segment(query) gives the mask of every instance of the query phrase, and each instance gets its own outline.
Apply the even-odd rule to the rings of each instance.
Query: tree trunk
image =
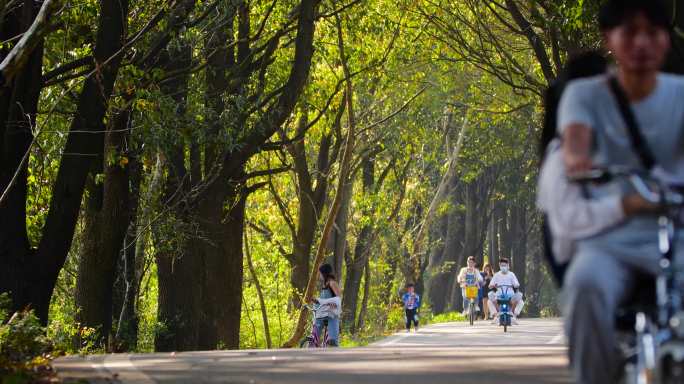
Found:
[[[343,266],[347,259],[351,259],[347,238],[349,217],[351,201],[353,193],[353,182],[348,182],[343,186],[341,206],[331,235],[332,251],[332,260],[337,276],[341,282],[342,278]]]
[[[499,228],[498,232],[500,237],[500,244],[499,259],[503,258],[512,259],[512,254],[511,254],[514,243],[511,220],[511,203],[506,201],[501,203],[501,206],[499,212]]]
[[[364,220],[355,246],[353,259],[346,266],[346,276],[344,286],[344,299],[342,303],[342,325],[353,334],[355,332],[356,319],[360,286],[363,275],[364,268],[367,262],[369,256],[373,229],[372,222],[372,209],[365,208],[362,213]],[[362,174],[363,196],[367,198],[373,193],[375,180],[375,159],[372,157],[365,157],[362,161]]]
[[[137,251],[137,236],[144,235],[144,231],[139,231],[138,223],[142,222],[139,209],[140,199],[140,189],[142,181],[142,164],[137,157],[133,157],[130,162],[131,194],[129,211],[130,218],[122,250],[123,272],[123,277],[125,288],[121,310],[119,314],[117,330],[115,338],[117,352],[134,351],[137,345],[139,320],[136,305],[139,289],[139,277],[142,273],[141,264],[138,260],[144,257],[144,247],[140,254]]]
[[[359,314],[358,321],[357,325],[355,329],[356,333],[362,331],[365,326],[366,317],[367,317],[368,304],[371,293],[371,279],[370,262],[368,259],[364,268],[364,286],[362,303],[361,308]]]
[[[490,170],[485,170],[478,178],[465,186],[465,206],[466,204],[464,239],[462,251],[456,261],[454,273],[451,288],[451,300],[452,308],[456,310],[462,310],[462,296],[460,286],[457,281],[455,274],[459,271],[461,267],[466,265],[466,259],[471,256],[475,257],[476,261],[481,261],[486,237],[487,230],[486,225],[488,216],[489,198],[491,186]]]
[[[531,254],[532,258],[530,265],[530,274],[528,280],[527,289],[525,293],[526,295],[526,311],[530,317],[538,317],[540,314],[540,294],[541,284],[543,280],[543,272],[542,267],[543,263],[542,256],[542,248],[538,245]],[[537,230],[534,235],[537,240],[537,244],[540,244],[540,236]]]
[[[291,266],[291,285],[294,290],[293,302],[295,309],[300,307],[299,298],[305,291],[310,266],[311,250],[313,246],[320,215],[324,206],[327,190],[327,176],[330,164],[329,154],[331,143],[331,135],[323,135],[318,150],[318,159],[315,171],[316,177],[316,187],[314,183],[307,160],[307,154],[304,140],[297,141],[288,148],[293,158],[295,171],[297,176],[298,190],[298,201],[299,205],[296,232],[293,237],[293,251],[292,256],[288,258]],[[296,135],[303,136],[306,132],[308,125],[307,108],[302,108],[302,115],[300,119]]]
[[[270,349],[272,348],[272,342],[268,318],[268,313],[263,293],[259,279],[252,261],[251,253],[246,232],[244,238],[245,246],[245,253],[250,273],[254,282],[258,297],[261,311],[267,348]]]
[[[439,221],[443,224],[437,226],[436,237],[444,244],[441,248],[441,256],[432,261],[434,273],[428,284],[430,301],[432,305],[433,312],[437,314],[444,313],[450,306],[450,302],[449,298],[451,294],[450,290],[458,270],[458,256],[462,253],[463,235],[463,214],[456,208],[459,204],[460,197],[458,185],[460,179],[454,174],[449,182],[449,191],[448,198],[452,206],[446,215]]]
[[[40,43],[31,54],[26,64],[8,85],[0,88],[0,197],[4,195],[0,203],[0,293],[9,292],[14,310],[22,309],[31,304],[46,301],[43,297],[47,290],[36,275],[38,264],[30,245],[26,225],[26,210],[28,162],[23,160],[33,140],[31,128],[34,124],[41,87],[43,48]],[[26,31],[37,13],[39,4],[32,1],[24,0],[7,14],[3,21],[4,27],[0,39],[6,41]],[[46,308],[41,308],[39,315],[45,324],[47,313]]]
[[[81,326],[98,329],[100,342],[106,343],[112,328],[114,283],[117,273],[117,264],[129,221],[129,163],[123,161],[128,132],[131,110],[129,106],[114,117],[106,135],[105,152],[104,160],[101,156],[99,161],[104,161],[104,181],[93,180],[86,213],[82,251],[79,261],[76,289],[76,301],[78,310],[78,318]]]
[[[349,182],[355,139],[355,118],[353,104],[353,87],[344,46],[342,27],[339,15],[336,16],[338,37],[338,47],[343,70],[346,79],[345,84],[345,99],[347,112],[348,130],[346,135],[343,153],[341,160],[336,192],[323,228],[304,296],[306,302],[312,299],[317,279],[317,270],[323,261],[331,232],[342,202],[342,191],[345,184]],[[284,347],[293,347],[298,343],[303,334],[308,315],[306,307],[302,307],[294,331],[290,338],[284,343]],[[306,18],[313,18],[316,8],[315,3],[308,3]]]
[[[198,348],[202,297],[202,267],[198,241],[191,232],[195,225],[185,198],[191,187],[188,182],[185,161],[185,142],[181,133],[186,111],[186,101],[188,90],[188,75],[177,78],[164,84],[161,91],[177,105],[175,117],[170,120],[168,129],[174,130],[175,142],[163,153],[169,162],[163,167],[168,169],[168,174],[161,199],[160,205],[171,207],[168,222],[154,224],[153,228],[159,289],[158,300],[158,321],[162,326],[155,336],[155,350],[160,351],[173,351],[194,350]],[[162,52],[161,63],[167,71],[188,67],[191,60],[192,48],[182,43],[178,49]]]
[[[500,256],[499,255],[500,251],[499,238],[499,205],[496,201],[492,206],[492,216],[488,225],[488,230],[489,258],[489,262],[493,268],[498,265],[499,260]]]
[[[514,234],[515,242],[512,247],[512,253],[511,268],[516,275],[523,289],[525,289],[527,281],[527,235],[526,204],[519,202],[511,210],[511,214],[512,230]]]
[[[246,194],[244,186],[215,182],[209,189],[200,203],[199,210],[201,217],[198,219],[201,233],[205,240],[200,240],[203,263],[202,267],[204,280],[202,304],[205,316],[200,329],[200,348],[205,349],[227,348],[232,349],[239,348],[240,318],[242,307],[243,255],[243,240]],[[234,175],[233,180],[244,179],[244,175]],[[231,207],[226,211],[225,206]]]
[[[435,256],[432,257],[431,266],[431,275],[427,283],[427,297],[429,297],[433,313],[438,314],[444,313],[447,309],[449,289],[454,274],[453,271],[456,254],[454,251],[460,244],[461,237],[459,235],[460,223],[456,220],[462,216],[458,214],[456,209],[452,209],[435,223],[433,230],[431,231],[432,243],[436,243],[432,252]]]
[[[6,268],[0,268],[8,273],[2,291],[20,288],[23,294],[13,297],[15,306],[21,308],[30,304],[35,310],[38,317],[46,324],[50,301],[54,287],[69,250],[79,212],[86,179],[93,162],[103,151],[105,129],[103,121],[122,56],[117,54],[125,40],[128,9],[128,1],[102,0],[94,53],[94,59],[100,69],[98,76],[92,76],[86,79],[79,98],[75,115],[72,122],[57,176],[42,237],[35,257],[21,261],[12,260]],[[39,81],[40,73],[33,80]]]
[[[207,90],[205,97],[210,116],[207,136],[211,138],[204,147],[205,180],[209,185],[198,204],[199,214],[196,218],[202,238],[197,239],[202,265],[201,281],[202,287],[202,316],[199,333],[199,348],[204,349],[229,348],[234,349],[239,347],[239,329],[242,300],[243,240],[245,200],[244,170],[247,159],[231,156],[230,164],[234,171],[229,174],[220,176],[217,181],[208,181],[221,164],[221,157],[225,152],[220,148],[222,133],[226,128],[219,118],[226,110],[235,111],[235,105],[224,103],[229,81],[227,71],[237,63],[242,64],[247,59],[249,46],[249,10],[245,2],[225,2],[228,8],[227,15],[216,23],[217,30],[209,36],[205,44],[205,50],[210,58],[206,73]],[[238,20],[238,53],[233,43],[234,28],[236,16]],[[238,98],[242,97],[243,87],[238,87],[231,96]]]

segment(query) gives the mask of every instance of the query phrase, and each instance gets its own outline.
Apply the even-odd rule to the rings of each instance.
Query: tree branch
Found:
[[[44,0],[44,1],[37,15],[32,24],[13,48],[0,64],[0,83],[5,84],[9,84],[13,78],[22,68],[35,48],[42,42],[44,36],[49,32],[50,26],[49,20],[53,13],[59,6],[59,0]]]

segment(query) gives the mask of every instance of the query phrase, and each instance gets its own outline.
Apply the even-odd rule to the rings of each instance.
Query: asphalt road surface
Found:
[[[482,321],[472,327],[465,323],[438,324],[423,328],[417,333],[398,333],[369,346],[361,348],[317,350],[270,350],[137,354],[119,354],[60,358],[54,364],[59,376],[69,382],[153,384],[158,383],[313,384],[351,383],[356,384],[374,383],[383,384],[470,384],[499,383],[503,384],[570,383],[560,320],[538,319],[521,319],[519,325],[511,328],[505,335],[502,328]]]

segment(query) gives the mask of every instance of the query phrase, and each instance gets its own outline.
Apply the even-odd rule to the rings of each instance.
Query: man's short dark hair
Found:
[[[506,258],[502,258],[499,260],[499,264],[503,263],[510,264],[508,259]]]
[[[415,287],[415,284],[413,283],[407,283],[406,286],[406,288],[411,288]]]
[[[665,4],[662,0],[608,0],[602,7],[599,14],[599,23],[601,31],[606,31],[618,27],[637,14],[642,13],[652,24],[666,29],[670,29],[671,23]]]

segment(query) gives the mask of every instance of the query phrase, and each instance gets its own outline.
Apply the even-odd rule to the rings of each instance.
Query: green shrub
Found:
[[[459,322],[466,321],[466,317],[462,313],[458,312],[449,312],[433,316],[429,319],[429,323],[440,323],[455,322]]]
[[[394,305],[390,310],[388,314],[387,321],[387,330],[396,330],[401,329],[405,327],[405,312],[402,305]]]
[[[11,300],[8,294],[7,293],[3,293],[1,294],[0,295],[0,324],[4,324],[10,312],[11,304]]]
[[[24,361],[28,361],[52,350],[52,345],[45,335],[45,330],[41,325],[39,321],[32,311],[21,311],[15,313],[7,322],[0,327],[0,355],[9,361],[18,363]]]
[[[10,316],[11,302],[7,294],[2,294],[0,300],[0,384],[15,384],[33,382],[39,377],[52,374],[48,366],[54,351],[54,345],[46,335],[46,329],[42,326],[32,310],[26,310],[15,312]]]

